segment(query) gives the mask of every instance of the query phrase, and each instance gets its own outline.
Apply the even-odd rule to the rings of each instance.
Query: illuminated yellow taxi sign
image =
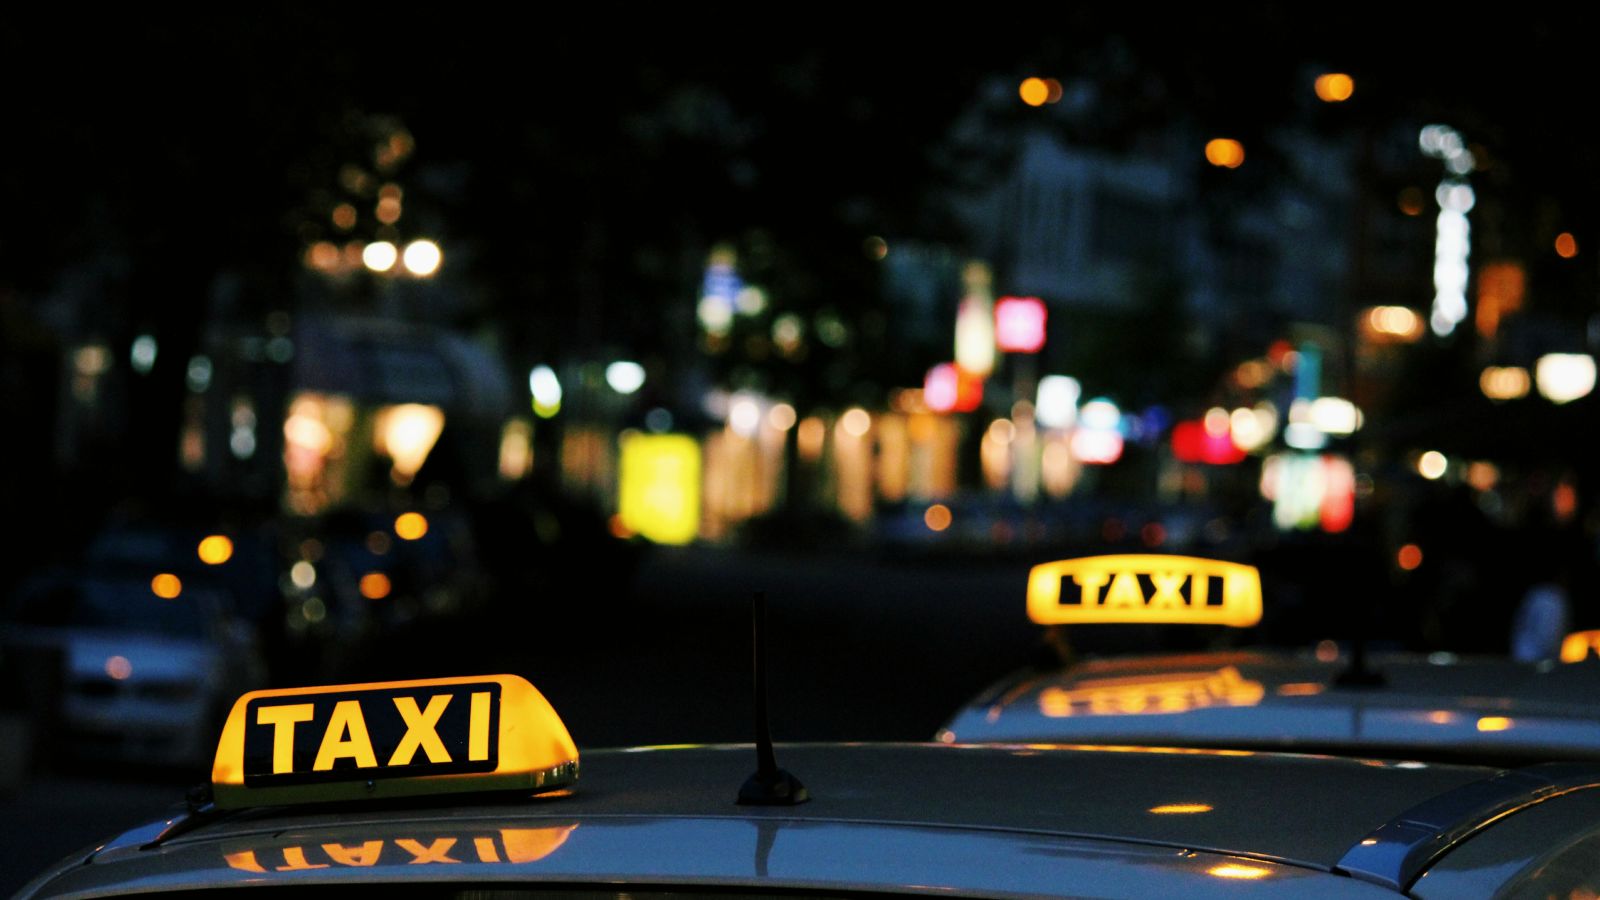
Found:
[[[1582,662],[1594,655],[1600,654],[1600,630],[1589,630],[1570,633],[1564,638],[1560,650],[1560,660],[1565,663],[1573,663]]]
[[[1258,571],[1253,566],[1188,557],[1157,555],[1113,555],[1039,564],[1030,571],[1027,603],[1030,619],[1041,624],[1135,623],[1207,624],[1247,627],[1259,622],[1261,614],[1261,591]]]
[[[226,808],[461,792],[549,789],[576,781],[579,754],[563,723],[542,695],[523,678],[511,675],[487,676],[255,691],[239,698],[226,721],[215,758],[212,780],[216,806]]]

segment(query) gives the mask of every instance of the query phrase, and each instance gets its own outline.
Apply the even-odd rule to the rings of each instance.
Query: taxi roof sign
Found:
[[[1248,627],[1260,621],[1262,605],[1259,572],[1254,566],[1177,555],[1105,555],[1035,565],[1029,575],[1027,602],[1028,616],[1038,624],[1140,623],[1203,624]]]
[[[224,725],[213,767],[213,796],[219,809],[451,793],[511,790],[543,791],[573,783],[578,775],[578,751],[566,728],[546,699],[526,680],[513,674],[252,691],[238,698]]]

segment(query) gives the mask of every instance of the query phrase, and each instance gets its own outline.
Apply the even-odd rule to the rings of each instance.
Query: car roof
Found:
[[[526,880],[556,883],[711,884],[841,890],[934,890],[987,895],[1063,895],[1100,884],[1112,893],[1140,893],[1133,875],[1202,895],[1233,877],[1278,885],[1289,893],[1315,892],[1322,876],[1348,896],[1363,886],[1331,873],[1350,852],[1404,814],[1442,797],[1456,797],[1502,775],[1490,768],[1281,754],[1168,748],[861,744],[782,746],[778,762],[806,783],[813,799],[795,807],[735,806],[738,786],[756,765],[750,747],[651,748],[583,753],[580,785],[568,796],[424,804],[251,809],[157,839],[171,821],[129,831],[43,886],[49,894],[257,883],[392,879]],[[419,853],[458,866],[418,867]]]
[[[1376,684],[1341,684],[1349,660],[1321,660],[1311,653],[1252,650],[1084,660],[1056,670],[1022,672],[1001,682],[961,709],[940,731],[937,739],[959,742],[1065,741],[1169,742],[1186,745],[1302,749],[1500,762],[1571,758],[1600,758],[1600,663],[1526,664],[1502,658],[1407,654],[1374,654],[1370,668],[1383,676]]]

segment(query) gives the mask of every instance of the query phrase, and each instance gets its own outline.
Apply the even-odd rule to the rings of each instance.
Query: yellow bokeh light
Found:
[[[414,512],[407,512],[397,517],[394,524],[394,528],[396,535],[405,540],[418,540],[426,534],[428,529],[428,521],[422,514]]]
[[[1577,256],[1578,250],[1577,243],[1575,237],[1569,232],[1563,232],[1555,239],[1555,249],[1558,255],[1566,260]]]
[[[348,203],[340,203],[333,211],[331,217],[333,224],[341,230],[348,231],[355,227],[358,215],[354,206]]]
[[[795,425],[797,418],[797,414],[794,408],[786,403],[780,403],[773,406],[769,412],[768,417],[769,424],[774,428],[781,431],[786,431]]]
[[[1354,83],[1352,78],[1346,73],[1328,73],[1317,77],[1314,84],[1314,89],[1318,98],[1325,102],[1333,103],[1342,102],[1349,99],[1353,95]]]
[[[182,593],[182,584],[180,579],[175,575],[168,573],[162,573],[155,576],[151,582],[151,588],[153,593],[160,598],[169,600],[177,598]]]
[[[436,273],[442,264],[442,251],[436,242],[426,239],[418,239],[408,244],[402,254],[402,262],[407,270],[418,277],[430,277]]]
[[[933,504],[925,511],[924,518],[925,525],[931,530],[937,532],[943,531],[949,527],[953,520],[953,515],[947,506],[940,504]]]
[[[233,542],[225,536],[219,535],[209,535],[200,542],[197,550],[199,558],[205,563],[211,565],[219,565],[228,561],[233,554]]]
[[[1245,154],[1242,144],[1237,140],[1225,138],[1216,138],[1207,143],[1205,149],[1206,160],[1215,166],[1229,168],[1237,168],[1244,162]]]
[[[392,584],[388,576],[380,572],[370,572],[361,577],[359,584],[359,590],[362,596],[371,600],[379,600],[388,596],[392,589]]]
[[[1043,79],[1036,77],[1031,77],[1024,80],[1019,87],[1019,96],[1025,104],[1034,107],[1042,106],[1049,100],[1050,90],[1048,83]]]
[[[1213,807],[1206,804],[1191,803],[1187,804],[1169,804],[1152,807],[1147,811],[1152,814],[1165,815],[1199,814],[1213,811]]]
[[[1479,732],[1495,732],[1507,730],[1513,727],[1513,721],[1505,717],[1482,717],[1477,720],[1476,727]]]
[[[1217,877],[1233,879],[1257,879],[1265,877],[1270,874],[1269,870],[1261,867],[1238,864],[1223,864],[1214,866],[1207,870],[1207,874]]]

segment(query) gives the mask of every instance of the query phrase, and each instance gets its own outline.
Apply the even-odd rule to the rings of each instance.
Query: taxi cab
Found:
[[[1262,616],[1261,580],[1253,566],[1162,554],[1093,557],[1040,564],[1030,572],[1026,612],[1060,653],[1060,665],[1018,671],[977,696],[937,733],[939,741],[971,743],[1035,741],[1174,743],[1190,746],[1285,750],[1513,764],[1561,759],[1600,760],[1600,664],[1590,663],[1600,632],[1569,635],[1558,660],[1527,664],[1502,657],[1412,653],[1354,654],[1330,642],[1299,652],[1251,649],[1096,659],[1074,657],[1068,631],[1106,623],[1159,623],[1227,629],[1254,626]]]
[[[1023,897],[1116,896],[1488,896],[1497,891],[1575,896],[1600,882],[1600,766],[1561,764],[1517,768],[1187,747],[1068,742],[687,746],[588,751],[581,753],[547,699],[518,675],[496,675],[250,692],[235,702],[220,737],[209,785],[168,817],[131,829],[60,863],[23,889],[23,897],[95,897],[247,887],[269,893],[478,896],[489,890],[553,896],[856,895]]]

